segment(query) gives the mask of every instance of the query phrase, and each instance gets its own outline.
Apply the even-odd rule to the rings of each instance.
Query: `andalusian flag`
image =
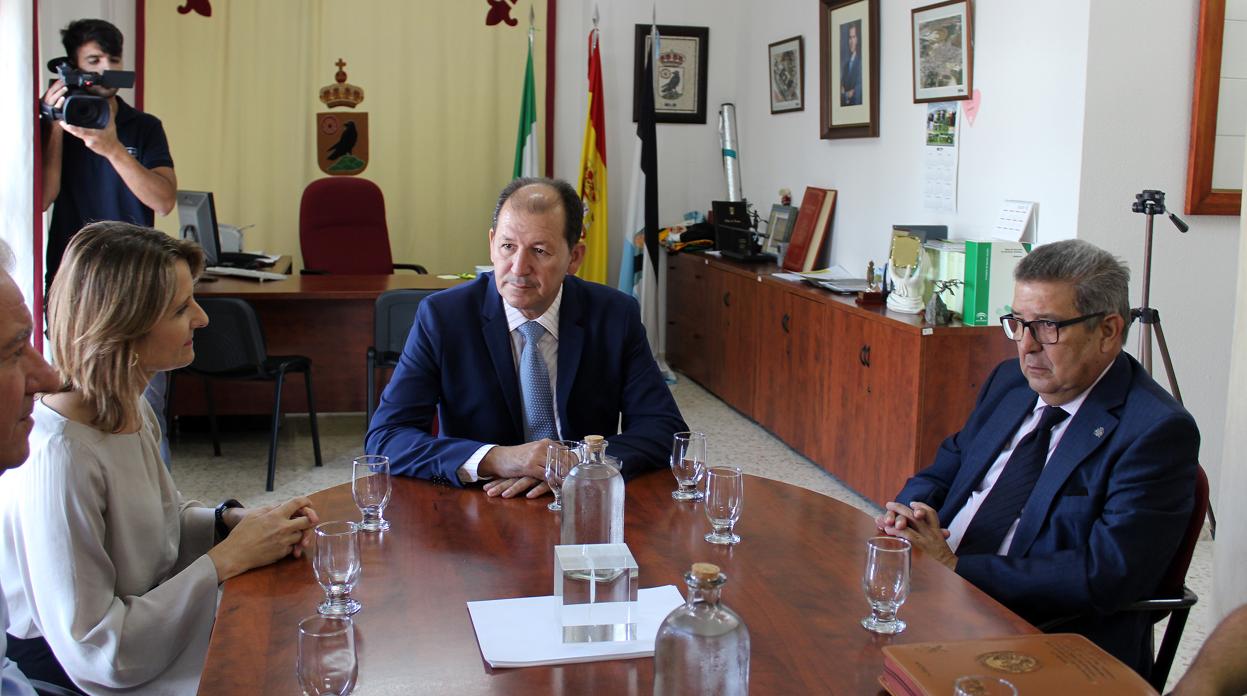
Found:
[[[604,109],[604,92],[599,44],[599,33],[596,28],[590,31],[588,72],[589,86],[589,102],[580,168],[579,191],[584,210],[584,229],[582,238],[586,246],[585,259],[577,273],[579,277],[592,282],[605,283],[609,241],[608,232],[606,139]]]
[[[513,171],[513,178],[538,176],[537,152],[538,148],[537,137],[537,115],[532,51],[533,47],[533,35],[530,27],[529,36],[529,43],[519,123],[515,161]]]

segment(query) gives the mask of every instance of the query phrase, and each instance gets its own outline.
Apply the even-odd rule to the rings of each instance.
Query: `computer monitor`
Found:
[[[177,195],[177,203],[181,237],[195,242],[201,246],[204,252],[206,266],[218,266],[221,260],[220,243],[213,196],[211,192],[188,191],[178,190]]]

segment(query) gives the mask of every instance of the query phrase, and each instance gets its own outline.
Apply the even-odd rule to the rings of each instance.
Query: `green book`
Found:
[[[995,324],[1001,316],[1009,312],[1013,293],[1013,273],[1017,264],[1030,250],[1032,244],[1020,242],[1001,240],[979,241],[968,239],[965,243],[965,277],[963,315],[963,324],[981,326]]]

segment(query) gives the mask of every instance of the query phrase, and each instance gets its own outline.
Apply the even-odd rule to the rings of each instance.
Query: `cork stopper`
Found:
[[[606,438],[600,435],[588,435],[584,437],[584,441],[587,445],[592,446],[599,444]]]
[[[720,568],[716,565],[709,563],[700,562],[692,564],[690,574],[699,581],[706,582],[712,582],[718,579],[720,572]]]

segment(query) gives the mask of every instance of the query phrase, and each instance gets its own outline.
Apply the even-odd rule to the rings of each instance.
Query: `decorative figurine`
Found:
[[[906,267],[889,266],[888,276],[892,289],[887,298],[887,306],[890,310],[904,313],[917,314],[924,312],[922,298],[923,292],[922,261],[922,255],[919,254],[913,265]]]
[[[955,294],[955,288],[963,284],[961,280],[951,279],[953,280],[934,280],[932,296],[925,309],[925,320],[929,325],[940,326],[948,325],[952,321],[954,314],[942,299],[942,295],[946,290],[951,294]]]
[[[875,274],[875,266],[873,260],[868,262],[866,274],[866,279],[869,290],[873,292],[879,290],[879,289]]]
[[[792,199],[791,190],[787,188],[781,188],[778,193],[779,193],[781,205],[787,206],[791,206]]]

